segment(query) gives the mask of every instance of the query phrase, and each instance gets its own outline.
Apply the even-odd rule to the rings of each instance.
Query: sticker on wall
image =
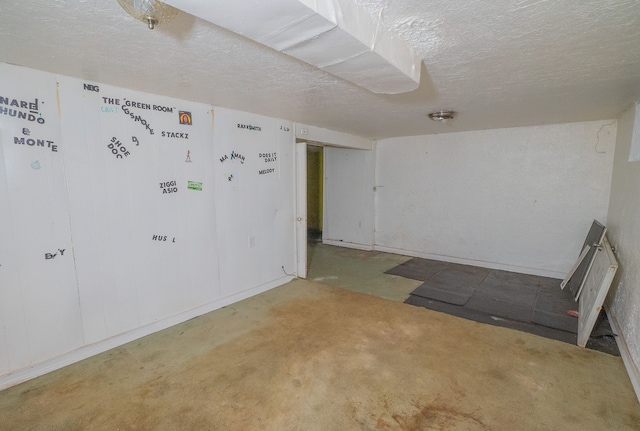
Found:
[[[173,113],[174,109],[173,107],[169,107],[161,105],[153,104],[129,100],[123,97],[123,105],[128,107],[145,110],[160,112]],[[117,100],[119,99],[114,99]]]
[[[231,151],[231,152],[220,157],[219,161],[227,166],[227,171],[223,173],[224,178],[229,182],[232,182],[237,176],[236,170],[239,169],[240,165],[244,165],[246,160],[245,156],[235,151]]]
[[[113,113],[117,113],[118,111],[118,107],[116,106],[101,106],[101,111],[104,113],[112,114]]]
[[[191,190],[203,191],[202,190],[202,182],[200,182],[188,181],[188,185],[187,188]]]
[[[245,160],[245,156],[242,155],[233,151],[228,155],[224,154],[224,156],[220,158],[220,162],[223,163],[227,161],[238,161],[242,164],[244,164]]]
[[[264,163],[272,163],[277,161],[277,154],[276,152],[272,152],[270,153],[259,153],[259,159],[262,159]]]
[[[51,140],[36,138],[31,137],[31,130],[28,128],[22,128],[23,137],[14,136],[14,144],[20,145],[24,145],[32,147],[38,147],[49,148],[53,152],[58,152],[58,146]]]
[[[258,156],[259,160],[260,160],[268,166],[273,166],[273,164],[277,164],[278,159],[277,156],[277,152],[272,152],[266,153],[259,153]],[[266,167],[258,170],[258,174],[261,175],[270,174],[275,172],[275,167]]]
[[[107,147],[110,151],[116,158],[121,159],[130,155],[130,153],[127,149],[116,137],[112,137],[110,143],[107,144]]]
[[[52,140],[27,137],[29,138],[14,136],[14,144],[27,146],[32,147],[41,147],[50,149],[53,152],[58,152],[58,146]],[[24,128],[23,131],[24,134]]]
[[[167,194],[176,193],[178,192],[177,184],[175,180],[172,181],[164,182],[159,183],[163,194]]]
[[[103,104],[108,105],[112,105],[119,106],[120,104],[120,99],[116,98],[104,97],[103,95],[102,100]]]
[[[0,114],[31,122],[36,122],[39,124],[44,124],[45,120],[42,114],[39,110],[39,103],[44,104],[44,102],[40,102],[36,97],[33,102],[7,97],[0,95]]]
[[[261,127],[260,126],[256,126],[249,124],[245,124],[237,123],[237,128],[254,131],[261,131]]]
[[[138,109],[163,112],[173,112],[173,108],[128,100],[124,97],[121,104],[121,98],[115,98],[102,96],[102,102],[103,104],[100,109],[103,113],[110,114],[117,113],[121,110],[135,121],[138,121],[147,127],[146,120],[139,116],[136,120],[136,115],[132,113],[130,108],[134,108]],[[89,90],[98,92],[99,90],[97,86],[93,86],[98,90]],[[86,89],[87,84],[85,84],[85,91]]]
[[[41,166],[39,161],[37,160],[33,162],[32,161],[30,165],[32,169],[37,170],[41,169]]]
[[[160,112],[173,113],[174,109],[173,107],[169,107],[155,104],[151,106],[154,111]]]
[[[161,131],[161,135],[162,137],[178,139],[183,139],[187,140],[189,139],[189,135],[188,133],[169,131],[163,131],[165,130]]]
[[[58,249],[58,251],[54,253],[45,253],[45,260],[50,260],[56,258],[58,255],[63,256],[66,249]]]
[[[187,156],[185,162],[187,163],[191,163],[192,161],[190,156],[191,152],[189,149],[187,152]]]
[[[164,242],[168,242],[175,243],[175,237],[171,238],[165,235],[153,235],[152,240],[155,241]]]
[[[149,135],[154,135],[154,130],[148,120],[140,115],[136,114],[136,113],[130,109],[134,108],[146,110],[151,110],[152,108],[150,104],[123,99],[124,105],[121,110],[126,115],[132,120],[137,123],[141,124],[151,134]]]
[[[99,92],[99,86],[94,84],[83,83],[83,89],[86,91]]]
[[[186,125],[192,125],[192,119],[191,112],[185,111],[179,111],[179,124]]]

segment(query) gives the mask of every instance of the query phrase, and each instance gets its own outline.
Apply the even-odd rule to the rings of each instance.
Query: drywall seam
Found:
[[[640,104],[636,102],[634,106],[631,107],[635,109],[634,122],[628,162],[635,162],[640,161]]]

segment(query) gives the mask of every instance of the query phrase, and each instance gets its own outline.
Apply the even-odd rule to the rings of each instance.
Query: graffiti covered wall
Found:
[[[287,281],[283,266],[291,273],[295,263],[293,190],[294,184],[293,139],[289,122],[101,84],[13,66],[0,63],[0,324],[0,387],[19,382],[16,372],[124,334],[140,336],[166,325],[190,318],[198,310],[205,312]]]

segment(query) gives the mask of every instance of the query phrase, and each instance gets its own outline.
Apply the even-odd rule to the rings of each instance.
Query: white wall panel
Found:
[[[217,202],[216,213],[221,250],[220,255],[220,273],[222,290],[225,295],[243,291],[253,286],[263,284],[284,276],[282,265],[292,273],[295,263],[293,184],[294,185],[292,124],[289,122],[216,107],[215,118],[215,178]]]
[[[212,174],[207,174],[207,167],[212,165],[213,134],[210,107],[202,105],[69,78],[59,77],[59,86],[63,136],[70,148],[67,164],[73,232],[76,246],[80,296],[88,342],[97,341],[181,312],[219,297],[216,264]],[[202,191],[188,188],[189,180],[202,186]],[[181,125],[181,113],[192,120]]]
[[[0,245],[0,388],[5,387],[128,341],[291,280],[281,271],[283,266],[292,272],[295,264],[294,221],[294,141],[291,122],[222,109],[218,120],[211,106],[0,64]],[[214,118],[221,126],[214,143]],[[25,111],[22,119],[14,108]]]
[[[69,221],[63,157],[65,146],[60,138],[55,77],[52,75],[0,64],[0,235],[0,320],[3,332],[0,338],[0,375],[14,369],[34,364],[83,345],[82,330]]]
[[[325,147],[325,214],[323,236],[323,240],[332,244],[348,246],[361,246],[365,248],[372,248],[374,239],[374,151]]]
[[[616,121],[589,122],[457,133],[380,140],[377,146],[376,191],[376,246],[381,249],[419,256],[563,278],[579,253],[581,245],[593,219],[606,223],[616,130]]]
[[[275,280],[285,275],[282,270],[283,265],[287,273],[294,273],[296,264],[295,237],[295,148],[292,122],[274,119],[274,127],[272,128],[270,140],[275,143],[274,147],[277,151],[277,161],[270,160],[268,156],[260,157],[260,154],[267,154],[266,148],[261,147],[257,149],[259,157],[257,175],[259,193],[262,197],[262,207],[266,210],[263,214],[263,232],[259,235],[265,239],[260,245],[261,254],[260,258],[265,264],[264,273],[267,280]],[[277,169],[274,173],[261,174],[262,169]],[[267,176],[267,180],[262,182],[263,176]],[[273,197],[267,201],[269,194]]]

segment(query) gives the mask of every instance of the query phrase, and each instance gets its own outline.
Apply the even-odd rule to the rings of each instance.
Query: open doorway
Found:
[[[307,239],[309,246],[322,241],[324,201],[324,149],[322,146],[307,144],[307,152],[306,156],[307,162],[307,206],[306,210],[307,218]]]
[[[301,140],[296,142],[296,232],[297,276],[305,279],[314,253],[314,246],[331,245],[368,250],[372,250],[374,242],[374,203],[373,186],[374,158],[372,152],[361,149],[333,146],[329,144]]]

